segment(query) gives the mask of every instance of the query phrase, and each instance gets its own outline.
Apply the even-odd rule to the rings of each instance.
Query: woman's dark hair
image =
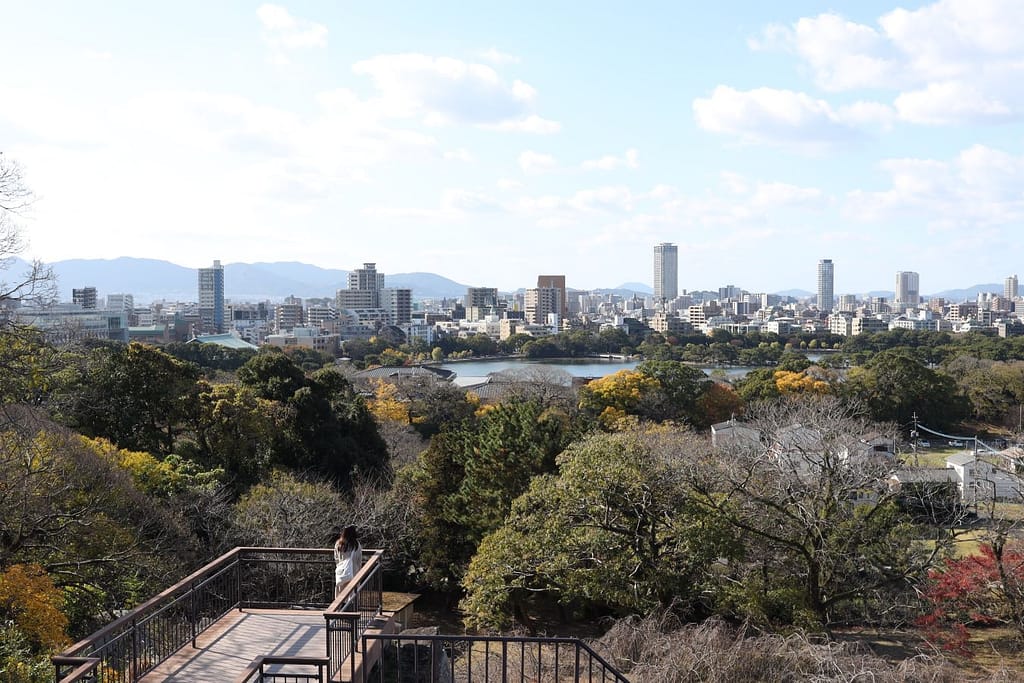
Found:
[[[345,527],[338,542],[339,549],[344,552],[349,552],[354,550],[359,546],[359,542],[357,530],[353,524]]]

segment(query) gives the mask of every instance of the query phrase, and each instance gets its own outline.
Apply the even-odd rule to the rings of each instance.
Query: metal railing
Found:
[[[275,607],[327,610],[327,614],[344,611],[333,607],[343,600],[356,606],[350,641],[354,642],[363,619],[361,604],[365,602],[368,612],[372,601],[380,614],[380,551],[364,552],[364,567],[344,593],[333,602],[333,558],[331,549],[239,547],[228,552],[52,659],[58,682],[95,681],[99,683],[133,683],[189,643],[195,646],[197,636],[234,609]],[[337,661],[328,653],[334,673],[340,669],[343,660]],[[336,618],[344,622],[347,616],[340,614]],[[332,620],[328,617],[328,639]]]
[[[331,679],[325,675],[328,667],[328,658],[262,656],[256,659],[236,681],[236,683],[326,683]]]
[[[380,683],[397,680],[421,683],[453,683],[479,681],[485,683],[533,683],[569,681],[595,683],[629,683],[628,679],[581,640],[573,638],[372,634],[363,634],[362,641],[364,651],[376,640],[384,646],[378,664],[370,674],[364,674],[364,683]]]
[[[358,639],[382,613],[383,596],[382,551],[377,550],[368,562],[364,561],[364,565],[324,613],[327,630],[327,650],[330,661],[329,676],[334,679],[347,659],[350,663],[349,681],[356,679],[356,664],[354,655],[358,650]]]

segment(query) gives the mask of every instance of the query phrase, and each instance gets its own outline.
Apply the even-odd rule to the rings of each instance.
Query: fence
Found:
[[[627,679],[585,643],[573,638],[510,637],[375,634],[363,634],[362,639],[364,651],[376,640],[383,646],[378,666],[365,679],[366,683],[381,683],[395,681],[422,683],[455,683],[477,681],[484,683],[551,683],[569,681],[595,683],[629,683]]]
[[[329,679],[325,677],[325,673],[328,668],[328,658],[277,657],[263,656],[254,661],[235,683],[326,683]]]
[[[325,610],[328,643],[325,647],[333,674],[340,670],[345,657],[352,653],[359,629],[369,622],[371,611],[379,615],[381,602],[380,551],[367,551],[363,568],[342,596],[333,601],[333,553],[330,549],[244,547],[233,549],[92,635],[52,658],[58,682],[94,681],[98,683],[134,683],[187,644],[196,645],[196,637],[234,609],[275,607]],[[336,632],[349,631],[349,646],[330,647],[332,624]]]

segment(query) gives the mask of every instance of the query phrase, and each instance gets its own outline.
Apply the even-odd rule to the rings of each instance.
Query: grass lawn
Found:
[[[991,681],[995,672],[1003,672],[1007,677],[999,680],[1024,680],[1024,648],[1017,632],[1011,627],[991,627],[972,629],[969,644],[974,656],[970,659],[942,653],[962,672],[964,681]],[[900,630],[861,628],[850,628],[835,633],[836,640],[857,642],[868,647],[879,656],[891,661],[901,661],[917,656],[933,656],[939,653],[915,630]]]

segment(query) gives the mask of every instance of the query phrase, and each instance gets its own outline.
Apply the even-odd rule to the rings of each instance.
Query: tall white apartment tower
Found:
[[[204,333],[224,333],[225,300],[224,291],[224,270],[219,260],[215,260],[212,267],[198,269],[198,301],[201,327]]]
[[[915,307],[920,304],[919,281],[919,273],[910,271],[898,271],[896,275],[895,300],[895,304],[898,309],[902,309],[908,307]]]
[[[817,272],[817,306],[820,311],[832,311],[834,306],[834,267],[831,259],[823,259],[818,261]]]
[[[662,303],[676,299],[678,295],[678,258],[677,245],[670,243],[660,243],[654,247],[654,298],[656,302]]]
[[[1013,301],[1018,295],[1018,279],[1016,274],[1008,277],[1004,280],[1004,298]]]

